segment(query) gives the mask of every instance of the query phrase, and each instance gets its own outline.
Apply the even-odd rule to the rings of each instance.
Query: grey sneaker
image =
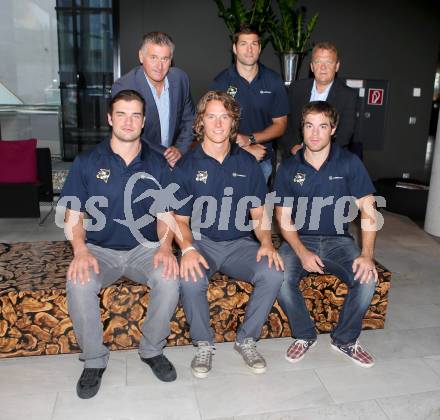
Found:
[[[256,343],[253,338],[247,338],[240,344],[235,342],[234,348],[243,358],[247,366],[255,373],[264,373],[266,370],[266,363],[262,355],[257,351],[256,347]]]
[[[191,363],[191,367],[193,375],[198,378],[206,378],[209,374],[211,370],[212,366],[212,357],[215,352],[215,348],[206,341],[199,341],[197,345],[197,351]]]

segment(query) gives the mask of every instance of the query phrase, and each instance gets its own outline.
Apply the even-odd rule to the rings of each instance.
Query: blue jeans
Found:
[[[324,271],[335,275],[348,286],[348,291],[343,308],[339,316],[339,322],[331,333],[332,341],[338,345],[353,344],[361,333],[363,318],[369,306],[375,290],[375,282],[371,280],[367,283],[361,283],[355,279],[352,267],[353,260],[360,255],[360,251],[352,238],[343,236],[335,236],[331,237],[302,235],[301,240],[306,248],[319,256],[326,267]],[[310,316],[302,294],[298,286],[300,281],[307,273],[303,268],[299,258],[287,243],[283,243],[280,249],[280,253],[284,260],[285,268],[284,281],[279,293],[278,300],[289,320],[289,324],[294,338],[308,340],[315,340],[317,336],[314,323]]]
[[[272,173],[272,164],[271,159],[267,159],[259,162],[260,169],[262,170],[266,183],[268,182],[269,178]]]
[[[207,294],[210,278],[218,270],[232,279],[236,278],[252,284],[253,290],[246,307],[245,316],[237,331],[236,342],[241,343],[247,338],[259,339],[262,328],[268,317],[270,311],[283,281],[283,275],[281,271],[277,271],[273,266],[269,269],[267,257],[263,257],[260,262],[256,262],[256,256],[260,244],[250,237],[246,237],[228,241],[213,241],[203,235],[201,240],[192,243],[205,258],[209,265],[209,269],[201,268],[204,276],[196,281],[180,278],[181,294],[182,302],[187,320],[190,327],[190,335],[193,342],[207,341],[213,346],[215,341],[215,335],[210,323],[210,312]]]

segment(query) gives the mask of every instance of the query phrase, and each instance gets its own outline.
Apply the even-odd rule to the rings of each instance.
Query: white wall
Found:
[[[55,7],[55,0],[0,0],[0,82],[25,104],[59,104],[58,79],[58,54],[57,31]]]

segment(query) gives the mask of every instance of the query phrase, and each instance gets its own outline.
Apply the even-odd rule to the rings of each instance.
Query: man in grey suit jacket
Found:
[[[295,153],[301,146],[302,140],[300,131],[301,113],[304,106],[311,101],[321,100],[326,101],[335,107],[340,117],[338,128],[335,135],[335,142],[341,146],[347,146],[351,141],[355,130],[357,101],[357,91],[347,86],[335,76],[340,66],[338,51],[335,45],[329,42],[322,42],[315,45],[312,51],[311,69],[315,78],[296,80],[289,88],[289,102],[291,114],[288,119],[288,128],[281,141],[283,156],[287,157]]]
[[[170,36],[161,32],[151,32],[144,35],[139,52],[139,58],[141,65],[133,69],[115,82],[112,87],[112,97],[122,90],[131,89],[141,94],[145,101],[145,113],[147,122],[141,136],[142,140],[148,143],[151,148],[162,153],[172,168],[188,149],[193,139],[192,125],[194,118],[194,106],[191,98],[189,80],[186,73],[175,67],[171,67],[174,49],[174,44]]]

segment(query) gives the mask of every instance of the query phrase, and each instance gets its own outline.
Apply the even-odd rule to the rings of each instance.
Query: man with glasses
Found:
[[[112,87],[112,98],[121,90],[130,89],[139,92],[146,102],[145,111],[146,118],[148,122],[145,126],[141,136],[142,140],[148,143],[153,149],[162,153],[172,168],[188,149],[193,139],[192,130],[192,125],[194,117],[194,107],[190,93],[190,86],[187,74],[178,68],[171,66],[175,46],[170,36],[162,32],[151,32],[144,35],[139,52],[139,60],[141,65],[133,69],[114,83]]]
[[[312,57],[310,67],[315,78],[302,79],[293,82],[289,90],[289,101],[291,112],[289,116],[287,130],[281,141],[283,156],[287,157],[297,152],[301,146],[302,141],[300,132],[301,112],[304,106],[311,101],[326,101],[336,108],[339,115],[339,124],[335,136],[335,142],[341,146],[348,146],[352,140],[354,134],[356,121],[357,91],[347,86],[335,76],[339,69],[340,63],[338,51],[335,45],[329,42],[320,42],[315,45],[312,51]]]

